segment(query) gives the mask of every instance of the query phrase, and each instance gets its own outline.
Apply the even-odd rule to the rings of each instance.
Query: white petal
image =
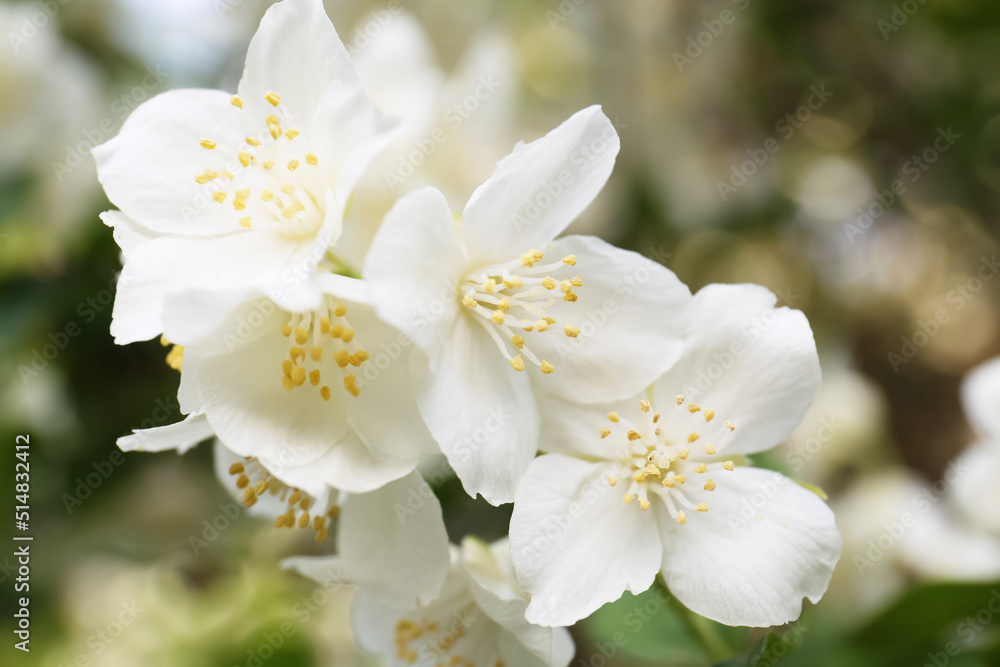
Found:
[[[539,438],[539,450],[546,453],[558,453],[604,459],[611,459],[616,453],[616,449],[608,440],[601,437],[601,429],[613,426],[608,419],[609,413],[616,412],[622,420],[638,426],[644,426],[648,418],[639,408],[640,402],[648,397],[644,391],[624,400],[605,404],[582,404],[560,398],[546,392],[537,392],[539,412],[541,416],[541,430]]]
[[[409,358],[412,342],[407,336],[379,320],[370,308],[359,306],[349,308],[350,323],[359,334],[359,341],[371,357],[355,371],[362,396],[347,402],[349,420],[352,426],[371,448],[394,456],[410,458],[440,453],[439,448],[424,423],[411,388]]]
[[[780,625],[799,618],[804,597],[816,603],[825,593],[843,545],[831,511],[816,495],[775,472],[738,466],[734,471],[717,472],[715,491],[689,490],[686,495],[692,503],[708,502],[708,512],[689,512],[686,525],[680,525],[670,517],[658,498],[655,502],[664,546],[662,571],[670,591],[690,610],[726,625],[761,627]]]
[[[157,233],[139,224],[120,211],[112,210],[101,213],[100,217],[104,224],[114,229],[113,236],[122,252],[122,256],[126,257],[132,249],[158,236]]]
[[[501,540],[490,547],[476,538],[466,538],[462,544],[462,562],[471,579],[470,591],[481,611],[505,630],[499,634],[499,650],[506,663],[521,665],[553,665],[565,655],[564,638],[554,639],[558,631],[566,632],[561,628],[556,629],[529,624],[524,617],[528,603],[527,597],[520,592],[515,582],[507,540]]]
[[[281,561],[280,565],[283,570],[293,570],[306,577],[324,585],[328,592],[332,592],[343,586],[354,585],[344,570],[340,556],[326,556],[310,557],[300,556],[287,558]]]
[[[694,303],[689,290],[670,270],[633,252],[618,249],[595,237],[571,236],[555,242],[546,254],[557,260],[568,255],[577,255],[577,264],[567,276],[579,275],[584,285],[573,290],[578,296],[577,302],[566,302],[555,289],[556,303],[546,311],[560,323],[542,336],[526,336],[526,341],[535,354],[553,364],[557,370],[550,375],[533,376],[537,386],[567,399],[588,403],[619,400],[633,395],[650,385],[680,357],[684,339],[694,323]],[[564,323],[580,329],[579,335],[573,339],[562,332]]]
[[[379,112],[359,84],[343,84],[338,82],[332,85],[320,100],[318,109],[312,123],[316,140],[316,153],[322,164],[335,166],[337,175],[336,192],[340,201],[347,201],[351,192],[373,159],[403,132],[404,126],[398,121],[388,117]]]
[[[142,430],[135,430],[132,435],[122,437],[118,439],[117,444],[124,451],[137,451],[156,452],[175,449],[182,454],[199,443],[215,435],[204,415],[190,415],[183,421],[165,426]]]
[[[430,356],[434,365],[458,312],[457,283],[466,264],[451,211],[443,195],[433,188],[425,188],[406,195],[398,201],[385,217],[366,258],[363,275],[373,286],[373,298],[380,317],[408,334],[423,351]]]
[[[538,414],[527,376],[512,369],[485,332],[467,317],[459,317],[455,322],[449,342],[436,369],[431,369],[425,356],[415,349],[411,357],[412,384],[420,411],[430,431],[470,495],[480,494],[490,503],[496,505],[513,501],[515,486],[537,452]]]
[[[558,454],[541,456],[533,462],[518,488],[510,525],[510,539],[513,561],[520,585],[532,596],[526,615],[528,622],[544,625],[570,625],[592,613],[604,604],[618,599],[625,590],[639,593],[649,588],[661,563],[662,546],[658,538],[653,513],[641,510],[638,504],[625,505],[621,486],[611,487],[605,482],[612,466],[608,463],[591,463]]]
[[[978,433],[984,438],[1000,446],[1000,356],[980,365],[968,373],[963,382],[961,389],[961,395],[964,409],[969,420]]]
[[[295,250],[295,245],[276,235],[248,229],[246,233],[237,233],[208,239],[158,238],[134,248],[129,254],[118,283],[111,330],[118,344],[125,344],[154,337],[164,331],[163,315],[164,301],[169,293],[193,287],[242,289],[247,282],[282,266]]]
[[[294,391],[283,389],[281,365],[288,352],[288,340],[280,333],[281,315],[274,315],[259,328],[266,333],[238,346],[230,353],[207,357],[201,362],[197,380],[204,410],[219,437],[236,452],[245,456],[268,456],[287,465],[293,463],[304,465],[315,461],[327,453],[329,448],[347,435],[346,400],[352,398],[338,386],[329,400],[324,402],[315,388],[301,387]]]
[[[336,442],[331,442],[326,452],[316,460],[300,464],[296,460],[298,456],[293,450],[278,451],[274,457],[263,453],[258,458],[265,467],[287,484],[301,489],[316,497],[323,495],[330,487],[353,493],[366,493],[379,488],[410,473],[416,466],[416,459],[406,459],[393,456],[374,449],[352,430]]]
[[[210,197],[216,187],[211,183],[199,185],[194,178],[209,168],[219,172],[238,159],[236,153],[245,137],[239,111],[230,104],[230,96],[220,91],[198,90],[175,90],[161,94],[142,104],[131,114],[116,137],[93,150],[99,178],[110,200],[126,215],[140,224],[156,232],[204,236],[219,234],[239,228],[237,211],[220,208]],[[206,150],[199,145],[203,138],[217,142],[216,150]]]
[[[769,449],[784,440],[802,420],[820,386],[821,374],[816,347],[808,321],[802,312],[785,308],[774,308],[775,296],[765,288],[754,285],[708,285],[695,295],[696,321],[680,360],[658,380],[655,386],[656,407],[663,415],[663,431],[672,438],[686,438],[691,431],[699,434],[704,442],[713,442],[721,453],[752,453]],[[673,399],[680,394],[703,408],[702,412],[689,414],[688,405],[676,406]],[[716,415],[709,424],[702,418],[711,409]],[[733,433],[725,426],[728,420],[736,427]]]
[[[280,105],[299,119],[310,121],[320,105],[320,100],[332,84],[361,87],[346,49],[326,13],[321,0],[285,0],[271,6],[264,16],[247,52],[244,74],[239,86],[240,95],[244,98],[244,110],[249,118],[263,120],[266,115],[274,113],[274,108],[264,98],[271,90],[281,95]]]
[[[450,565],[449,545],[440,505],[434,493],[418,473],[414,472],[371,493],[350,496],[342,506],[338,529],[338,543],[344,569],[351,580],[386,604],[406,608],[431,602],[440,592]]]
[[[620,145],[619,138],[612,124],[597,105],[576,113],[544,137],[528,144],[519,143],[510,155],[500,161],[492,177],[476,190],[464,211],[463,224],[465,237],[470,256],[484,263],[506,262],[532,249],[544,250],[596,197],[611,174]]]
[[[955,459],[946,472],[944,478],[953,497],[967,518],[1000,537],[1000,482],[1000,451],[997,447],[985,444],[978,444],[970,447]]]

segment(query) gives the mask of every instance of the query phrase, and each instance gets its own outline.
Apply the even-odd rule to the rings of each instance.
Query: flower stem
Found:
[[[659,575],[657,580],[677,618],[681,621],[689,637],[697,643],[709,657],[713,664],[722,662],[732,657],[733,653],[725,640],[715,627],[706,619],[696,614],[683,605],[668,589]]]

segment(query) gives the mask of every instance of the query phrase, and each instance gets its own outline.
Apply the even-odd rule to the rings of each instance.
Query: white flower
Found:
[[[619,146],[617,132],[597,106],[579,112],[543,138],[519,146],[498,164],[494,175],[475,192],[461,216],[453,214],[441,193],[428,187],[405,196],[388,214],[370,249],[362,274],[372,283],[378,315],[411,336],[419,349],[411,359],[413,386],[422,415],[468,492],[497,504],[511,501],[516,483],[538,450],[537,388],[574,400],[587,402],[622,399],[647,385],[675,361],[691,321],[691,293],[673,274],[658,264],[590,237],[570,237],[554,240],[596,196],[611,172]]]
[[[673,594],[694,612],[729,625],[766,626],[782,624],[799,617],[804,596],[815,602],[824,594],[842,546],[831,511],[816,495],[775,472],[744,466],[744,456],[771,448],[786,437],[802,419],[820,384],[820,369],[811,330],[802,312],[774,307],[775,296],[762,287],[710,285],[695,295],[696,321],[680,360],[645,393],[608,406],[582,406],[551,399],[543,407],[542,448],[552,452],[534,461],[518,487],[510,529],[513,560],[520,583],[532,597],[526,618],[547,625],[570,625],[628,590],[639,593],[651,585],[658,570]]]
[[[956,459],[955,463],[963,473],[962,483],[952,486],[954,499],[967,516],[1000,538],[1000,486],[997,482],[1000,477],[1000,356],[979,365],[966,376],[961,389],[961,397],[966,416],[979,437],[979,441],[971,446]]]
[[[307,285],[285,293],[277,303],[254,288],[221,291],[189,290],[170,295],[165,304],[166,337],[184,347],[176,361],[182,374],[178,399],[182,412],[191,415],[187,421],[204,420],[206,432],[215,433],[238,455],[255,458],[276,475],[293,466],[307,466],[316,483],[355,493],[371,491],[414,470],[420,456],[438,451],[421,419],[411,392],[405,355],[407,339],[377,318],[372,308],[356,301],[326,296],[330,291],[364,298],[364,282],[331,274],[316,274]],[[145,444],[145,439],[137,444],[127,440],[122,448]]]
[[[339,554],[333,560],[357,583],[388,604],[411,606],[434,599],[441,589],[447,570],[448,540],[439,502],[419,473],[413,471],[379,487],[358,492],[349,492],[329,485],[327,471],[342,464],[333,453],[304,464],[273,464],[262,458],[240,456],[216,438],[214,448],[216,474],[233,497],[239,500],[252,514],[273,519],[275,528],[314,530],[318,543],[326,540],[330,532],[335,532]],[[118,441],[123,450],[162,451],[173,449],[183,453],[195,445],[216,435],[204,416],[193,416],[179,423],[137,432]]]
[[[160,95],[138,107],[115,138],[94,150],[101,181],[110,200],[121,210],[105,213],[104,222],[114,227],[126,259],[114,308],[112,330],[119,344],[148,339],[161,332],[163,300],[168,293],[191,285],[242,286],[276,280],[276,276],[307,275],[322,261],[339,268],[330,248],[337,243],[352,189],[375,154],[393,138],[396,125],[382,116],[365,94],[341,42],[318,0],[285,0],[270,7],[250,45],[238,96],[212,90],[175,90]]]
[[[352,624],[356,640],[362,649],[377,655],[394,658],[393,664],[400,666],[434,667],[438,665],[488,667],[565,667],[573,657],[575,647],[566,628],[548,628],[530,624],[523,618],[528,599],[516,584],[509,558],[509,547],[506,539],[488,545],[475,538],[465,538],[460,548],[452,547],[451,565],[439,598],[414,610],[402,610],[383,604],[363,586],[356,595],[352,611]],[[306,574],[322,581],[319,559],[292,559],[289,564]]]

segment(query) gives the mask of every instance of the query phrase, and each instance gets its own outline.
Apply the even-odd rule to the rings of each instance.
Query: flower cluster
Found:
[[[749,466],[748,456],[777,445],[797,426],[817,391],[821,373],[811,330],[802,313],[775,306],[775,296],[762,287],[710,285],[693,296],[673,273],[653,261],[587,236],[559,236],[591,204],[610,176],[620,147],[617,131],[599,107],[584,108],[536,142],[518,144],[457,213],[433,186],[401,196],[382,221],[360,266],[352,266],[343,248],[353,190],[372,161],[402,130],[370,100],[319,0],[284,0],[270,8],[250,46],[238,92],[179,90],[159,95],[136,109],[116,138],[94,150],[101,182],[117,210],[103,214],[124,256],[111,329],[119,344],[160,337],[180,375],[179,401],[186,420],[121,438],[122,450],[183,450],[213,438],[217,473],[232,494],[280,530],[310,529],[321,543],[334,536],[338,555],[287,563],[312,577],[334,568],[358,587],[355,633],[362,646],[408,664],[567,665],[574,651],[564,628],[628,591],[645,591],[659,572],[674,595],[696,613],[733,625],[767,626],[787,622],[824,593],[842,545],[830,511],[815,493],[778,474]],[[440,505],[416,466],[442,453],[468,493],[496,505],[515,502],[509,538],[489,546],[471,538],[450,547]]]

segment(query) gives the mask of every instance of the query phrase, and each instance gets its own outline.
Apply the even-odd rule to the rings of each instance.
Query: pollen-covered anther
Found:
[[[543,374],[550,374],[554,372],[555,368],[553,365],[548,362],[543,360],[540,368]]]
[[[623,496],[623,500],[626,505],[631,505],[637,497],[635,494],[626,494]]]
[[[707,512],[709,509],[708,503],[704,502],[700,502],[696,507],[696,511],[703,512]]]
[[[725,425],[731,432],[735,430],[735,425],[730,421],[726,421]]]
[[[609,412],[607,416],[608,420],[614,423],[618,423],[620,420],[620,418],[617,412],[613,411]]]
[[[686,398],[682,395],[677,395],[676,398],[676,404],[679,406],[683,404]]]
[[[651,410],[651,405],[649,401],[644,399],[640,403],[640,411],[647,413]]]
[[[564,333],[569,337],[574,338],[578,337],[580,333],[580,329],[576,327],[569,324],[564,324]]]
[[[232,97],[230,101],[232,105],[238,108],[243,108],[244,103],[243,98],[237,95]]]
[[[611,430],[608,428],[604,427],[600,429],[600,434],[602,439],[606,438],[611,434]]]
[[[571,266],[575,266],[577,262],[577,257],[574,255],[568,255],[562,259],[562,262],[566,264]]]
[[[697,441],[700,437],[699,433],[693,432],[687,436],[687,442],[689,443],[693,443]]]
[[[716,487],[716,483],[711,479],[709,479],[704,486],[704,489],[708,491],[714,491]]]
[[[618,481],[618,476],[615,474],[611,474],[607,477],[607,481],[609,485],[610,486],[616,486]]]
[[[705,452],[709,455],[714,455],[717,453],[717,449],[713,443],[709,443],[704,446]]]
[[[639,503],[642,510],[648,510],[651,504],[649,500],[643,497],[639,497]]]
[[[281,96],[273,91],[269,91],[264,97],[272,106],[277,107],[279,106],[281,100]]]
[[[697,473],[706,473],[708,470],[707,465],[703,463],[699,463],[692,469]]]
[[[630,441],[641,440],[643,435],[634,430],[628,430],[627,436]]]
[[[693,402],[689,402],[688,407],[689,412],[691,413],[695,413],[700,411],[701,409],[699,405]]]
[[[521,265],[530,267],[539,262],[543,259],[544,253],[536,249],[532,249],[521,255]]]
[[[678,511],[676,515],[675,514],[675,519],[679,525],[683,525],[687,523],[687,519],[686,515],[684,511]]]
[[[521,355],[516,355],[510,362],[511,366],[518,371],[523,371],[525,367],[523,359]]]
[[[715,414],[714,410],[708,409],[707,408],[704,412],[704,418],[706,422],[709,422],[714,418]]]
[[[200,141],[200,146],[207,150],[214,150],[217,146],[216,142],[206,138]]]
[[[723,463],[723,467],[728,471],[733,471],[734,469],[734,462],[732,461],[726,461]]]

